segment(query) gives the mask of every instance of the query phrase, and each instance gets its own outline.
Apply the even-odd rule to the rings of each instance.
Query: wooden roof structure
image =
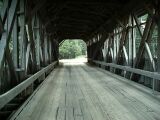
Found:
[[[106,32],[111,32],[118,22],[131,13],[131,12],[136,11],[140,11],[140,8],[144,8],[147,4],[147,1],[141,0],[108,0],[104,1],[96,0],[89,1],[91,0],[82,0],[76,1],[72,0],[66,1],[44,0],[38,1],[40,0],[35,0],[31,3],[34,11],[38,10],[41,17],[45,25],[44,27],[47,29],[48,33],[50,33],[55,36],[56,36],[60,37],[58,38],[59,42],[63,40],[64,39],[83,39],[84,41],[88,41],[92,35],[93,35],[99,32],[103,29]]]

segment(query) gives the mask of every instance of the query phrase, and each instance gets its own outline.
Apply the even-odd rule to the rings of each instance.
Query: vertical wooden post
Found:
[[[160,20],[159,16],[160,18],[160,14],[157,19],[158,33],[158,38],[157,43],[158,41],[157,46],[157,72],[160,73]],[[160,81],[156,80],[154,80],[153,85],[153,89],[156,90],[160,91]]]
[[[13,30],[13,35],[12,33],[13,37],[13,60],[15,69],[19,68],[18,67],[19,59],[18,44],[18,37],[17,24],[18,26],[17,21],[17,15],[16,17]]]

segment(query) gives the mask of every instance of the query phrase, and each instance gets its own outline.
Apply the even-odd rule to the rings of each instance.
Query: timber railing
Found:
[[[54,68],[57,63],[57,61],[52,63],[51,64],[37,72],[38,73],[33,74],[33,75],[22,82],[10,90],[5,93],[4,92],[1,96],[0,94],[0,109],[2,108],[13,99],[19,94],[23,91],[38,79],[43,75],[46,74],[53,69],[54,69]]]
[[[91,60],[93,63],[105,66],[109,66],[110,67],[119,69],[133,73],[134,73],[145,76],[150,78],[154,78],[150,80],[152,80],[153,81],[152,88],[154,91],[155,89],[154,90],[155,86],[154,88],[155,80],[160,80],[160,74],[157,72],[153,72],[139,69],[135,68],[132,68],[128,66],[119,65],[112,63],[106,63],[102,61]]]

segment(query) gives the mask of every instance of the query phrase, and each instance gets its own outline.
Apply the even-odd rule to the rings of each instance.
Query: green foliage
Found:
[[[86,45],[84,41],[82,40],[65,40],[63,44],[60,46],[59,51],[59,55],[60,59],[65,59],[74,58],[78,56],[85,55],[86,53]]]

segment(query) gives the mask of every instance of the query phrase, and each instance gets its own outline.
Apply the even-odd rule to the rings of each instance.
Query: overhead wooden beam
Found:
[[[99,2],[95,1],[89,1],[91,2],[87,1],[77,1],[79,2],[75,1],[68,1],[68,4],[73,4],[77,5],[75,4],[80,5],[93,5],[98,6],[102,6],[106,5],[104,6],[114,7],[112,6],[117,7],[115,6],[120,7],[121,7],[121,3],[117,2],[120,4],[116,4],[114,1],[114,3],[110,1],[97,1]]]
[[[75,31],[79,31],[77,32],[81,31],[84,31],[85,32],[90,30],[90,28],[86,26],[82,26],[80,27],[68,24],[59,24],[61,25],[57,25],[57,26],[53,28],[53,31],[64,30]]]
[[[74,13],[70,14],[69,16],[66,14],[62,15],[64,16],[58,16],[58,14],[56,18],[53,14],[53,18],[52,16],[51,18],[48,22],[52,23],[50,22],[54,23],[59,22],[62,20],[70,19],[74,19],[74,21],[77,20],[82,20],[82,19],[86,21],[91,21],[94,26],[94,23],[98,22],[102,23],[100,22],[104,22],[101,18],[97,17],[95,19],[95,16],[93,15],[90,16],[86,15],[82,17],[80,15],[76,14],[72,14]]]
[[[62,4],[58,6],[56,10],[55,11],[54,17],[53,18],[48,20],[45,24],[44,26],[47,27],[50,23],[50,22],[54,21],[57,17],[57,16],[65,6],[66,6],[67,2],[64,2],[62,6]]]
[[[91,11],[79,8],[67,5],[66,8],[67,8],[73,11],[76,11],[88,14],[92,14],[96,16],[99,16],[104,18],[109,17],[108,15],[104,14],[100,13],[102,12]]]
[[[112,19],[106,21],[105,22],[94,30],[87,38],[90,39],[94,37],[96,34],[97,36],[97,33],[103,29],[105,25],[109,23]]]
[[[93,21],[92,20],[88,20],[81,18],[83,19],[78,19],[71,17],[64,17],[63,20],[70,21],[79,22],[89,24],[93,24]],[[57,19],[60,20],[62,18]]]
[[[41,0],[37,1],[37,2],[36,6],[32,9],[31,14],[31,16],[35,15],[35,13],[43,7],[44,7],[44,6],[47,1],[45,0]]]

